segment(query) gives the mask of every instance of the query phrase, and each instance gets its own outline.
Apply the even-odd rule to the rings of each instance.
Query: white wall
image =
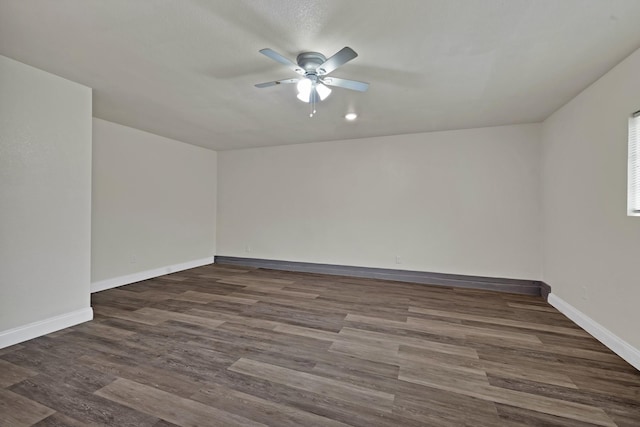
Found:
[[[48,319],[80,312],[79,316],[57,325],[61,327],[91,316],[89,297],[90,274],[91,162],[91,89],[10,59],[0,55],[0,347],[32,337],[34,330],[28,326],[41,321],[39,332],[57,329],[46,325]]]
[[[92,280],[94,290],[140,280],[140,273],[161,269],[150,276],[167,273],[166,267],[185,263],[184,268],[207,258],[211,263],[215,252],[216,182],[216,152],[99,119],[93,118],[93,144],[92,263]]]
[[[425,271],[523,279],[540,279],[539,125],[511,126],[273,147],[219,152],[218,184],[218,255]],[[396,264],[396,256],[400,256],[403,264]]]
[[[554,114],[543,123],[543,167],[544,247],[543,278],[552,288],[553,293],[636,348],[640,350],[640,275],[640,217],[627,217],[627,122],[632,112],[640,109],[640,50],[636,52]]]

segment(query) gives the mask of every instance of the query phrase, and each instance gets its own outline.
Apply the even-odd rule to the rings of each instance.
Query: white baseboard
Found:
[[[44,335],[69,327],[88,321],[93,319],[93,311],[91,307],[88,307],[67,313],[7,330],[0,332],[0,348],[4,348],[16,344]]]
[[[640,371],[640,350],[634,347],[589,317],[551,292],[548,297],[548,302],[566,316],[626,361]]]
[[[133,283],[168,274],[201,266],[211,264],[214,262],[214,256],[205,258],[181,263],[149,270],[144,271],[95,282],[91,284],[91,293],[93,293]]]

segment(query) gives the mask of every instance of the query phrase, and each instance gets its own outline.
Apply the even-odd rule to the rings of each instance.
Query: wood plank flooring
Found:
[[[0,426],[285,426],[640,426],[640,373],[537,297],[336,276],[210,265],[98,293],[91,296],[96,320],[0,350]]]

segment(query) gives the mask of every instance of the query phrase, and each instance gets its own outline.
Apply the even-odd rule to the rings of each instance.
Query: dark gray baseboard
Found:
[[[433,285],[489,290],[538,296],[542,295],[541,281],[530,280],[499,278],[414,271],[336,265],[248,258],[223,256],[215,256],[215,264],[222,264],[235,265],[278,270],[325,274],[377,279]]]
[[[546,300],[544,301],[548,301],[548,297],[551,292],[551,286],[546,283],[542,281],[540,281],[541,296]]]

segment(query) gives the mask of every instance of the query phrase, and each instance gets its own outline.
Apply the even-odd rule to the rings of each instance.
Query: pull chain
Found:
[[[317,91],[314,83],[310,95],[311,99],[310,106],[310,111],[309,117],[312,118],[316,112],[316,106],[315,108]]]

